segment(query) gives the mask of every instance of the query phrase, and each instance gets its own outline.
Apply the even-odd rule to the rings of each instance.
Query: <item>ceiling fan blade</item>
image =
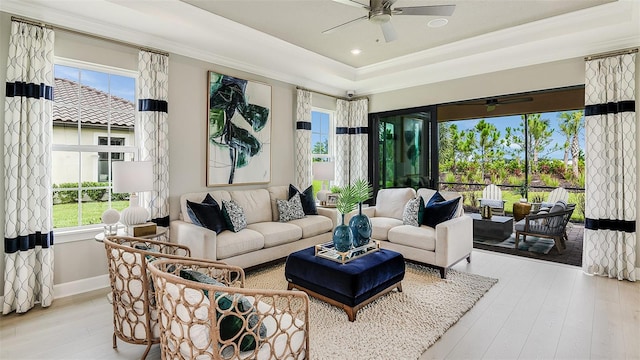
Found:
[[[398,0],[383,0],[383,7],[388,8],[389,8]]]
[[[330,33],[339,28],[349,25],[358,21],[368,19],[368,15],[366,15],[349,21],[339,25],[333,27],[326,30],[322,31],[322,34],[326,34]]]
[[[369,6],[358,2],[354,0],[332,0],[335,2],[341,3],[347,5],[355,7],[363,8],[369,10],[370,8]]]
[[[380,24],[386,42],[391,42],[397,39],[397,35],[395,29],[391,23],[392,22],[386,22]]]
[[[455,5],[439,5],[435,6],[427,6],[405,7],[400,7],[394,8],[394,14],[399,15],[416,15],[439,16],[451,16],[455,9]]]

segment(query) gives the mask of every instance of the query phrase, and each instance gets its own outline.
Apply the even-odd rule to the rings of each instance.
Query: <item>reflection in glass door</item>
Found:
[[[372,143],[372,149],[379,149],[373,154],[376,159],[372,159],[373,179],[376,189],[396,187],[411,187],[415,188],[424,187],[434,188],[437,171],[437,162],[431,162],[430,154],[435,153],[431,146],[431,139],[435,133],[432,129],[434,125],[431,120],[435,118],[429,108],[422,111],[414,111],[403,114],[399,113],[388,113],[372,114],[370,128],[378,130],[377,137],[371,137]]]

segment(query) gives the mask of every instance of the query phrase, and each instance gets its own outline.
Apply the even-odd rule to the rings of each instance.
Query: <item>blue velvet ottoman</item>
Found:
[[[314,246],[293,253],[288,256],[285,266],[285,276],[288,282],[288,290],[295,288],[303,291],[312,296],[344,309],[350,321],[354,321],[358,310],[372,301],[396,288],[402,292],[401,282],[405,274],[405,264],[404,257],[399,253],[389,250],[381,249],[343,264],[316,256]]]

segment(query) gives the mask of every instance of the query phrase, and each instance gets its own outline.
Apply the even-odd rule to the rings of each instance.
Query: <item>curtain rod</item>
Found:
[[[636,53],[638,52],[638,48],[630,48],[632,49],[627,49],[614,51],[588,56],[584,58],[585,61],[589,61],[599,59],[610,57],[614,56],[621,55]]]
[[[368,99],[368,96],[363,96],[348,98],[350,97],[337,96],[322,92],[318,91],[312,90],[298,86],[296,86],[297,91],[298,90],[302,90],[307,91],[321,95],[322,95],[334,98],[339,99],[350,101],[355,100],[364,99],[364,98]]]
[[[22,18],[21,17],[11,16],[11,20],[14,21],[36,26],[45,28],[52,29],[53,27],[47,24],[33,20]]]
[[[96,39],[110,42],[125,46],[132,47],[136,48],[140,50],[158,54],[166,56],[170,56],[167,52],[151,48],[146,47],[128,42],[111,38],[104,37],[83,32],[74,29],[58,26],[48,24],[34,20],[23,18],[15,16],[11,16],[11,20],[45,28],[56,30],[60,30],[75,34],[84,36]]]

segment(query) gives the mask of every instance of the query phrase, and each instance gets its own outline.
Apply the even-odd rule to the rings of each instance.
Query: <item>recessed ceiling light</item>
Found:
[[[355,55],[359,55],[361,52],[361,50],[356,48],[357,49],[352,49],[351,52],[351,54]]]
[[[448,20],[444,18],[437,18],[439,19],[434,19],[428,22],[427,26],[432,28],[436,28],[444,26],[448,24]]]

